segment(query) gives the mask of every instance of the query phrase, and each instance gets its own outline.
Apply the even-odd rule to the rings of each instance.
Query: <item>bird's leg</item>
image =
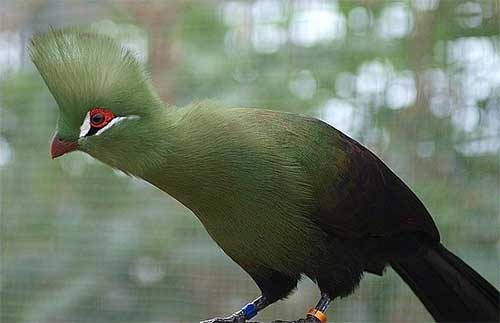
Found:
[[[261,296],[245,306],[240,310],[228,317],[222,318],[216,318],[200,322],[201,323],[245,323],[252,318],[257,315],[258,312],[271,304],[264,296]],[[331,301],[330,297],[326,294],[322,293],[321,297],[316,306],[308,311],[305,319],[300,319],[296,321],[283,321],[281,320],[271,322],[273,323],[327,323],[327,317],[325,313]]]
[[[310,309],[307,314],[307,319],[313,319],[317,322],[326,323],[327,319],[327,317],[325,313],[331,301],[330,297],[325,293],[322,293],[319,301],[315,307]]]
[[[264,296],[260,296],[260,297],[256,299],[252,302],[247,304],[240,310],[234,313],[230,316],[225,318],[216,318],[200,322],[203,323],[243,323],[257,315],[258,312],[268,306],[271,303]]]

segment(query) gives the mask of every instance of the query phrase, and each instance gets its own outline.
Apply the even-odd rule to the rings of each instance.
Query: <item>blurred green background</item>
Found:
[[[371,148],[401,176],[427,205],[441,230],[443,242],[498,287],[499,283],[500,69],[500,4],[497,0],[329,1],[311,0],[199,1],[5,1],[0,1],[0,211],[1,215],[0,322],[189,322],[230,313],[259,294],[249,277],[219,250],[193,215],[176,201],[146,183],[122,175],[78,152],[52,162],[48,153],[48,143],[54,129],[57,112],[55,103],[27,56],[26,46],[32,34],[49,28],[79,24],[93,24],[132,49],[149,68],[163,99],[179,106],[198,99],[215,97],[229,105],[255,106],[313,115],[326,121]],[[330,312],[331,322],[420,322],[432,320],[405,284],[389,269],[383,279],[367,274],[356,294],[335,302]],[[261,321],[302,317],[309,306],[315,304],[319,292],[305,279],[292,297],[269,308],[258,317]]]

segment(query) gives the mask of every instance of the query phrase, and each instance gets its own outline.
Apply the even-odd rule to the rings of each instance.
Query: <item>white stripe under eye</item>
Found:
[[[106,126],[98,130],[95,134],[95,136],[97,136],[101,134],[105,131],[112,127],[114,125],[126,119],[125,117],[116,117],[110,121]]]
[[[101,134],[112,127],[113,126],[125,120],[136,120],[140,118],[139,116],[135,115],[129,115],[131,116],[121,117],[116,117],[109,122],[106,126],[98,130],[93,136],[97,136]],[[90,113],[88,112],[80,128],[80,138],[84,137],[88,134],[91,129],[90,118]]]
[[[112,127],[114,125],[125,120],[135,120],[140,118],[139,116],[135,115],[129,115],[131,116],[123,117],[116,117],[109,122],[106,126],[96,132],[95,136],[97,136],[101,134],[105,131]]]

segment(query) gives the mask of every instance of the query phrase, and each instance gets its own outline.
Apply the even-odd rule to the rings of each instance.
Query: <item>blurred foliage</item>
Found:
[[[215,97],[229,105],[255,106],[314,115],[330,123],[375,151],[416,191],[438,222],[444,242],[498,287],[499,279],[500,75],[500,4],[494,0],[333,1],[275,0],[235,1],[60,1],[34,0],[0,2],[0,249],[0,322],[144,322],[148,321],[189,322],[230,313],[259,293],[247,275],[226,257],[209,238],[200,224],[181,204],[143,182],[122,175],[78,152],[52,162],[48,156],[48,140],[53,132],[58,108],[27,57],[26,44],[33,33],[45,31],[48,27],[91,23],[131,47],[149,67],[153,79],[164,99],[180,106],[199,99]],[[425,309],[390,269],[383,278],[367,275],[355,295],[333,303],[332,321],[376,321],[419,322],[431,320]],[[258,317],[263,321],[275,318],[290,319],[302,316],[307,307],[315,303],[318,294],[311,282],[304,281],[292,297],[267,309]]]

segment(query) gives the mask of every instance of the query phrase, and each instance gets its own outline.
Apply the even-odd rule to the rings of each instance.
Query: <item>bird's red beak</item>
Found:
[[[77,142],[66,141],[62,141],[55,135],[52,140],[50,148],[50,151],[52,159],[56,158],[65,154],[69,152],[74,151],[77,147]]]

